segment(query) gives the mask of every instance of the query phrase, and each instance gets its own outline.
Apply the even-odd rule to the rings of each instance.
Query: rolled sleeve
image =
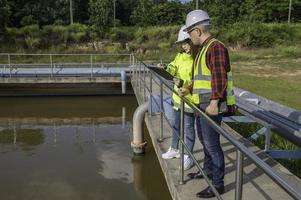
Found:
[[[219,42],[215,42],[209,47],[206,57],[207,55],[207,64],[210,69],[211,73],[211,86],[212,88],[211,99],[221,99],[225,97],[226,96],[227,80],[227,72],[230,71],[230,65],[229,56],[227,48],[225,48],[225,46]]]

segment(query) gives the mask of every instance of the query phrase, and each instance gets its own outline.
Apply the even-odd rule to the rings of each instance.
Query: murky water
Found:
[[[46,97],[24,98],[0,98],[0,199],[7,200],[83,200],[138,199],[171,199],[167,186],[152,146],[148,146],[146,155],[142,157],[133,157],[130,146],[132,115],[137,105],[134,97],[121,97]]]

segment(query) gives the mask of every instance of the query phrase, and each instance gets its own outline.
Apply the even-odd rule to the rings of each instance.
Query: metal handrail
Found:
[[[94,68],[99,66],[97,65],[99,65],[124,64],[130,64],[132,61],[132,54],[126,53],[128,54],[122,53],[124,54],[115,54],[111,53],[107,54],[77,54],[79,53],[73,54],[62,54],[54,53],[56,54],[48,53],[37,54],[27,53],[0,53],[0,56],[7,56],[7,63],[0,63],[0,66],[2,66],[2,76],[6,69],[8,69],[8,76],[11,77],[15,75],[12,72],[13,68],[14,69],[20,68],[20,66],[35,68],[36,66],[43,67],[43,69],[48,69],[50,70],[49,74],[49,78],[54,76],[54,71],[58,66],[58,64],[60,68],[70,68],[70,65],[75,65],[79,66],[88,65],[91,70],[90,76],[93,77],[94,75]],[[22,56],[43,56],[43,58],[48,57],[49,61],[41,61],[41,63],[25,63],[15,62],[17,63],[12,62],[12,58],[13,56],[17,57]],[[55,61],[53,60],[57,57],[61,58],[63,56],[86,56],[87,58],[88,59],[82,62],[81,61],[77,62],[71,62],[67,60],[66,61],[62,60],[61,62]],[[123,57],[123,59],[121,59],[119,63],[117,62],[102,62],[97,60],[98,56],[107,56],[116,57],[118,60],[118,57]]]
[[[100,54],[90,53],[92,54],[82,53],[84,54],[75,53],[70,54],[62,53],[63,54],[57,53],[42,53],[40,54],[36,53],[38,54],[30,53],[0,53],[0,56],[5,56],[3,55],[9,56],[7,55],[20,56],[50,56],[50,55],[57,56],[64,56],[69,55],[74,56],[72,55],[77,56],[85,56],[94,55],[92,56],[98,55],[105,56],[103,55],[108,56],[129,56],[132,54],[126,53],[128,54],[123,53],[125,54],[116,54],[112,53]]]
[[[155,73],[149,70],[146,70],[151,73],[151,77],[155,77],[160,81],[160,91],[164,84],[169,90],[181,98],[181,121],[179,141],[181,142],[182,148],[184,147],[191,157],[198,168],[204,176],[206,181],[213,191],[218,199],[222,199],[215,189],[215,188],[211,183],[199,164],[193,155],[189,150],[183,139],[183,135],[182,128],[183,130],[184,108],[184,103],[188,104],[196,113],[204,118],[210,126],[220,134],[226,139],[234,146],[236,147],[237,156],[236,169],[236,177],[235,200],[242,199],[243,181],[243,157],[246,156],[278,185],[286,191],[289,195],[295,199],[301,199],[301,193],[299,192],[289,184],[281,177],[267,164],[254,153],[243,144],[225,130],[219,126],[209,117],[202,111],[184,97],[180,97],[174,88],[168,84],[165,80]],[[142,79],[141,74],[141,63],[146,68],[146,64],[135,56],[132,57],[135,59],[134,63],[140,63],[139,75],[140,83]],[[183,150],[181,150],[181,166],[183,166]],[[183,184],[183,167],[181,167],[181,181]],[[148,87],[145,82],[144,83],[144,87]],[[152,97],[152,93],[150,93],[150,100]],[[161,102],[163,97],[160,94]],[[143,73],[144,77],[147,73]],[[163,123],[161,117],[161,124]],[[136,77],[138,74],[136,72]],[[141,84],[138,85],[141,87]],[[151,82],[153,79],[151,78]]]

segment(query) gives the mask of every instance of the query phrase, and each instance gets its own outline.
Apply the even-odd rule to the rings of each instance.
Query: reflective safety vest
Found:
[[[188,54],[183,52],[184,53],[178,53],[174,60],[167,66],[166,71],[168,72],[177,78],[183,80],[183,87],[186,87],[192,83],[193,64],[193,60],[192,56]],[[174,105],[173,109],[178,110],[180,109],[180,107],[181,99],[175,94],[173,94],[172,97],[172,101]],[[184,111],[186,112],[193,113],[193,111],[190,106],[185,103],[184,106]],[[184,97],[191,102],[192,102],[193,98],[193,95],[189,94]],[[175,84],[174,86],[174,90],[178,92],[178,88]]]
[[[207,94],[211,94],[212,90],[211,83],[211,73],[210,69],[207,65],[206,60],[206,54],[211,44],[216,41],[220,42],[222,44],[221,42],[215,39],[211,39],[206,46],[204,46],[197,56],[196,59],[194,63],[194,71],[193,92],[193,103],[196,104],[200,104],[200,96],[198,95]],[[230,70],[227,74],[227,105],[234,105],[235,103],[234,89],[232,75],[232,71]]]

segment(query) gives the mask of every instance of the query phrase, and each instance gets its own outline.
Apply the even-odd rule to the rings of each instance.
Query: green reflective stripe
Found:
[[[228,76],[227,79],[229,81],[233,81],[233,80],[232,76]]]

